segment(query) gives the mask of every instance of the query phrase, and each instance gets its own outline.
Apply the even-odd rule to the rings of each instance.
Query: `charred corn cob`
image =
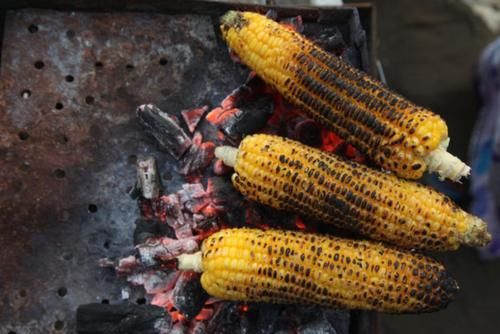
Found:
[[[217,232],[203,242],[201,252],[180,256],[178,265],[179,269],[203,272],[201,279],[202,286],[210,295],[226,300],[267,302],[289,304],[295,303],[319,305],[338,308],[374,310],[389,312],[429,312],[445,307],[458,291],[458,286],[455,280],[448,276],[443,266],[433,259],[421,255],[390,248],[379,244],[366,241],[356,241],[327,236],[288,231],[245,229],[228,229]]]
[[[447,178],[456,181],[469,174],[471,168],[446,151],[449,141],[446,123],[437,115],[426,109],[415,105],[390,90],[386,86],[321,49],[297,33],[257,13],[229,11],[221,20],[222,35],[228,44],[248,66],[290,101],[300,107],[312,117],[334,131],[385,169],[390,170],[402,177],[413,179],[420,178],[425,170],[438,173],[442,179]]]
[[[233,186],[248,198],[277,209],[291,211],[358,232],[373,239],[384,241],[403,247],[433,250],[455,250],[462,244],[473,246],[485,245],[491,238],[482,220],[462,210],[445,196],[430,188],[360,165],[282,137],[261,134],[246,137],[240,144],[238,149],[225,146],[216,148],[215,156],[236,169],[232,177]]]

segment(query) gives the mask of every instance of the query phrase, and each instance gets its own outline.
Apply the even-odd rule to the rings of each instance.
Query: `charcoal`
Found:
[[[321,131],[322,127],[316,122],[310,119],[304,119],[299,122],[295,125],[292,137],[302,143],[309,146],[315,147],[319,147],[322,143]]]
[[[108,304],[92,303],[90,304],[81,305],[77,308],[76,319],[77,333],[82,334],[122,334],[126,333],[145,334],[154,334],[167,333],[172,327],[170,316],[162,308],[151,305],[141,305],[128,303],[120,304]]]
[[[244,198],[234,187],[231,182],[230,178],[224,177],[213,177],[209,179],[207,187],[207,192],[211,198],[216,207],[223,208],[222,213],[226,220],[230,222],[232,226],[243,226],[245,223],[245,218],[241,211],[246,202]]]
[[[162,224],[156,220],[140,218],[135,221],[134,240],[134,245],[136,246],[145,242],[147,239],[157,237],[165,237],[174,238],[175,234],[174,230],[170,226],[166,224]]]
[[[301,15],[298,16],[287,18],[280,20],[280,23],[287,26],[291,28],[295,31],[299,33],[302,33],[304,29],[303,20]]]
[[[260,78],[256,76],[252,76],[246,83],[233,91],[221,102],[220,106],[210,111],[206,118],[211,123],[219,129],[226,135],[230,137],[231,141],[235,143],[242,139],[245,135],[253,133],[263,128],[272,114],[272,98],[265,93],[266,86]]]
[[[221,129],[226,134],[236,140],[243,138],[246,135],[254,133],[261,129],[266,125],[267,121],[272,114],[272,99],[268,96],[261,96],[239,106],[238,112],[234,114],[234,117],[229,118],[225,123],[221,124]]]
[[[179,272],[175,270],[158,270],[152,269],[149,270],[132,274],[127,278],[127,281],[132,284],[138,286],[143,286],[146,293],[151,294],[158,294],[167,291],[171,290],[175,284],[179,276]]]
[[[134,246],[145,242],[147,239],[155,237],[166,236],[172,238],[175,236],[175,232],[169,225],[160,223],[156,220],[153,220],[140,218],[135,221],[135,227],[133,239],[134,241]]]
[[[137,108],[137,113],[139,120],[149,133],[154,136],[163,148],[165,148],[175,159],[179,160],[192,144],[191,140],[180,126],[176,122],[174,119],[157,107],[151,104],[143,105]]]
[[[231,302],[226,302],[222,303],[219,303],[212,317],[208,321],[206,327],[206,334],[225,334],[242,333],[240,321],[241,318],[239,308],[237,303]]]
[[[343,54],[347,47],[344,40],[342,33],[337,27],[329,27],[321,30],[320,34],[313,38],[313,41],[322,48],[327,51],[339,56]]]
[[[205,113],[209,110],[209,107],[205,105],[201,107],[192,109],[184,110],[181,111],[181,114],[188,128],[191,133],[194,133],[195,129]]]
[[[308,324],[300,326],[301,327],[297,328],[297,334],[337,334],[337,332],[333,326],[327,320],[323,318],[324,319],[316,319],[313,321],[308,323]]]
[[[191,146],[183,158],[180,163],[179,173],[182,175],[189,175],[196,172],[203,172],[206,167],[210,164],[214,157],[215,145],[212,141],[204,142],[201,133],[198,132],[194,134]]]
[[[136,247],[139,253],[140,259],[143,264],[147,266],[152,266],[160,263],[169,261],[181,254],[186,253],[191,253],[197,251],[199,247],[196,236],[180,240],[164,237],[148,239],[144,244],[140,244]]]
[[[250,325],[249,332],[253,333],[264,334],[272,334],[276,333],[276,321],[278,318],[284,307],[285,306],[280,305],[265,303],[252,303],[249,307],[249,311],[244,315],[249,321]]]
[[[222,176],[231,174],[234,170],[233,168],[228,166],[224,164],[222,160],[216,160],[214,164],[213,169],[215,175]]]
[[[188,319],[193,319],[201,310],[209,297],[202,287],[200,281],[200,274],[192,272],[182,272],[177,282],[173,291],[173,306]]]
[[[162,191],[156,161],[154,157],[148,157],[144,159],[138,159],[136,166],[137,172],[137,179],[135,188],[141,191],[142,197],[149,199],[153,199],[159,197]]]

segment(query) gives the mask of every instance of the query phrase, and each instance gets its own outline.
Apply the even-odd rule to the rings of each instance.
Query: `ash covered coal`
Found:
[[[164,148],[176,159],[180,159],[184,153],[188,150],[191,145],[191,140],[184,131],[173,118],[169,114],[164,112],[157,107],[151,104],[146,104],[138,107],[137,112],[138,119],[151,135],[153,135],[160,145]]]

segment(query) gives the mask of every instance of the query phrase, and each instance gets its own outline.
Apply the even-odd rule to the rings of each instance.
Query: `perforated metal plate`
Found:
[[[113,273],[97,266],[97,259],[123,255],[132,252],[132,231],[138,214],[135,203],[125,193],[135,180],[134,164],[137,155],[156,155],[161,170],[169,170],[167,153],[159,151],[155,141],[142,130],[135,117],[135,108],[141,103],[154,103],[164,110],[176,114],[182,109],[206,104],[214,106],[228,93],[244,81],[247,71],[231,61],[219,36],[216,17],[227,8],[209,6],[211,15],[127,12],[77,12],[28,9],[6,11],[2,50],[0,92],[0,334],[75,332],[74,311],[79,304],[107,300],[113,303],[121,300],[121,289],[128,284],[117,279]],[[341,16],[348,20],[350,9]]]

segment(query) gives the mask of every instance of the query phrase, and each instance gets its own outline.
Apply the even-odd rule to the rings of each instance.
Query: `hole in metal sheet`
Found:
[[[107,299],[103,299],[101,302],[101,304],[110,304],[110,301]]]
[[[63,259],[67,260],[71,260],[73,257],[73,253],[71,252],[65,252],[63,255]]]
[[[133,70],[134,69],[134,65],[130,64],[127,64],[126,67],[127,70]]]
[[[99,61],[98,61],[94,63],[95,67],[99,69],[103,67],[103,63]]]
[[[62,297],[64,297],[67,293],[67,288],[63,287],[62,287],[57,290],[57,294]]]
[[[6,334],[18,334],[14,331],[10,331]]]
[[[67,82],[72,82],[74,81],[74,77],[71,75],[67,75],[66,74],[65,79]]]
[[[65,176],[66,175],[64,170],[62,169],[55,169],[54,172],[55,177],[58,178],[64,178]]]
[[[31,95],[31,91],[27,89],[26,89],[22,91],[20,95],[23,99],[26,99],[30,97]]]
[[[75,36],[75,32],[74,31],[70,29],[71,30],[67,30],[66,32],[66,36],[69,38],[73,38]]]
[[[54,329],[59,330],[63,329],[64,325],[64,322],[60,320],[58,320],[54,322]]]
[[[106,240],[103,245],[103,246],[105,249],[109,249],[110,247],[110,243],[112,243],[108,240]]]
[[[85,98],[85,102],[88,104],[93,104],[95,100],[93,96],[88,96]]]
[[[159,64],[162,66],[164,66],[168,64],[168,62],[166,58],[162,58],[159,60]]]
[[[137,304],[142,305],[146,303],[146,298],[142,297],[140,299],[139,297],[136,301]]]
[[[28,31],[31,33],[35,33],[38,32],[38,26],[37,26],[33,24],[32,24],[28,27]]]
[[[60,134],[59,140],[62,144],[66,144],[69,140],[69,139],[66,135],[62,134],[61,136]]]
[[[62,110],[64,106],[63,105],[61,102],[57,102],[55,105],[55,109],[61,110],[61,108]]]
[[[90,213],[94,213],[98,211],[98,209],[97,205],[93,204],[89,204],[88,206],[88,210]]]
[[[23,141],[28,139],[29,138],[29,134],[28,132],[23,130],[22,132],[21,130],[18,134],[18,136],[22,141],[23,139]]]
[[[26,298],[27,294],[26,290],[22,289],[24,290],[20,290],[19,292],[19,296],[24,298],[25,296]]]
[[[41,69],[45,66],[44,62],[39,60],[40,61],[36,61],[34,64],[34,67],[37,69]]]
[[[133,155],[129,155],[127,158],[128,163],[133,164],[135,164],[137,161],[137,156],[132,154]]]
[[[31,166],[31,165],[28,161],[24,161],[21,166],[22,169],[26,171],[30,170]]]
[[[172,178],[172,174],[168,171],[165,171],[162,176],[164,178],[162,179],[169,180]]]

